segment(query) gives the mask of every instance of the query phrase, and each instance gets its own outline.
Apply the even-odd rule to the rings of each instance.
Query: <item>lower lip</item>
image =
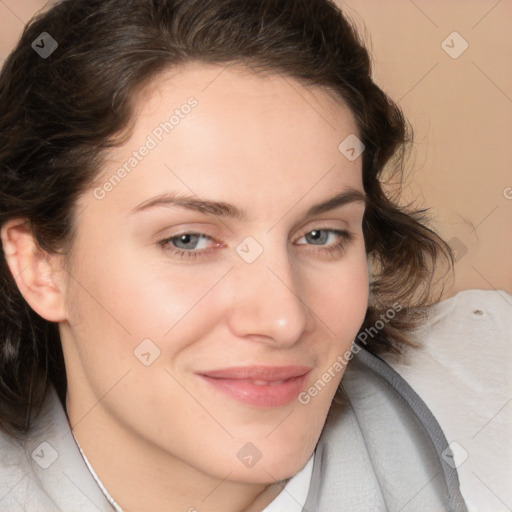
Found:
[[[256,385],[245,379],[236,379],[214,378],[202,375],[199,375],[212,386],[238,401],[250,405],[264,407],[278,407],[290,403],[296,398],[303,388],[307,374],[301,376],[288,379],[279,384],[275,385],[270,384],[261,386]]]

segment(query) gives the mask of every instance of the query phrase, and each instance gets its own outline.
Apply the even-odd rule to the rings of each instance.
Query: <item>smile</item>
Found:
[[[286,367],[241,367],[210,371],[198,375],[211,386],[217,390],[240,402],[250,405],[267,408],[281,406],[291,402],[296,398],[303,388],[311,368],[303,366],[288,366]]]

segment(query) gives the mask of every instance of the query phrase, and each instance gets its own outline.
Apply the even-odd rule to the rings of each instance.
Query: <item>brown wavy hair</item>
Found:
[[[432,287],[436,263],[445,258],[453,268],[453,259],[448,245],[426,225],[425,211],[402,208],[383,190],[384,176],[390,170],[401,177],[407,150],[412,140],[412,132],[399,107],[371,80],[371,59],[353,23],[329,0],[64,0],[31,20],[0,73],[0,225],[13,218],[26,218],[41,249],[66,254],[72,246],[76,201],[100,172],[104,151],[120,143],[120,134],[129,129],[138,92],[160,73],[171,67],[193,61],[226,64],[242,64],[254,70],[279,73],[332,91],[348,105],[355,116],[365,150],[362,156],[363,183],[368,199],[363,228],[371,270],[370,301],[361,331],[372,328],[395,303],[401,306],[365,344],[375,354],[397,350],[412,342],[409,334],[433,300]],[[8,268],[2,248],[0,256],[0,429],[18,436],[28,431],[33,417],[41,407],[50,382],[65,405],[66,373],[57,324],[42,319],[26,304]],[[45,31],[58,42],[58,48],[45,60],[30,45]]]

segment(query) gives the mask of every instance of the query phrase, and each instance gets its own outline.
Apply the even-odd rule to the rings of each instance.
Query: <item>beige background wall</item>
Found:
[[[415,128],[414,171],[404,191],[404,199],[408,201],[417,198],[419,206],[433,207],[434,227],[457,249],[456,280],[448,295],[465,288],[512,290],[512,1],[502,0],[337,0],[359,27],[366,27],[372,42],[375,79],[402,107]],[[465,43],[452,35],[442,47],[442,43],[454,31],[459,33],[469,46],[458,58],[452,58],[443,47],[456,56]]]
[[[404,201],[415,200],[418,207],[432,207],[433,227],[456,249],[457,257],[455,283],[444,295],[449,296],[464,288],[505,289],[512,293],[512,132],[512,1],[504,0],[337,0],[339,4],[364,32],[373,56],[375,81],[399,103],[414,126],[416,142],[411,162],[411,171],[403,193]],[[38,0],[0,0],[0,57],[2,61],[16,42],[24,24],[47,2]]]

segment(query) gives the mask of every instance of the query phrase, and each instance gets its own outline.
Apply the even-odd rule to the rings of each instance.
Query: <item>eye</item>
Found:
[[[354,239],[354,235],[347,231],[328,228],[318,228],[307,233],[297,241],[304,239],[308,242],[312,242],[311,245],[315,246],[319,246],[321,247],[313,251],[323,254],[336,255],[345,251],[348,244]],[[298,244],[302,246],[306,244]]]
[[[204,249],[204,240],[211,239],[205,235],[193,233],[186,233],[169,239],[171,243],[175,244],[177,248],[190,249]],[[203,247],[198,247],[198,243],[203,246]],[[199,243],[200,241],[203,243]]]
[[[185,233],[173,236],[159,242],[159,244],[165,251],[169,251],[174,255],[187,258],[196,258],[199,254],[200,256],[211,251],[207,247],[208,243],[214,242],[212,238],[206,235],[198,233]],[[214,245],[218,246],[221,245],[217,243]]]
[[[331,229],[316,229],[311,231],[302,237],[308,241],[310,241],[315,245],[323,245],[332,240],[336,241],[338,239],[340,231],[335,230]]]

